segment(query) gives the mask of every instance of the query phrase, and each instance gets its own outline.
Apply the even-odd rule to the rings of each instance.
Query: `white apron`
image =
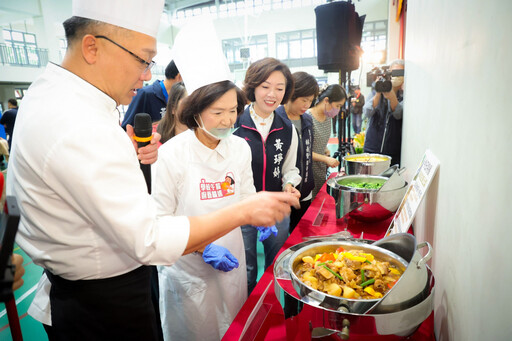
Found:
[[[240,226],[213,243],[225,247],[239,260],[239,267],[229,272],[218,271],[205,262],[200,254],[190,254],[182,257],[172,266],[158,266],[160,294],[160,309],[163,333],[165,341],[200,340],[220,340],[247,298],[247,283],[244,245]],[[175,215],[196,216],[216,210],[234,203],[240,201],[240,179],[235,155],[215,165],[207,165],[203,163],[191,162],[183,179],[184,185]],[[224,181],[227,175],[234,177],[235,182],[230,189]]]

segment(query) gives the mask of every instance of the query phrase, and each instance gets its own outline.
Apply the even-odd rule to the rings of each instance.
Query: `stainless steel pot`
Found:
[[[393,252],[378,245],[387,245],[383,242],[377,245],[370,245],[355,241],[319,241],[299,249],[292,254],[288,269],[295,288],[300,297],[308,296],[317,300],[326,308],[338,310],[342,307],[348,312],[359,313],[387,313],[408,308],[422,301],[425,297],[425,287],[427,278],[425,264],[431,256],[431,251],[428,242],[429,251],[423,259],[416,250],[417,246],[414,236],[406,233],[391,237],[394,241],[401,242],[406,247],[411,248],[412,256],[408,255],[408,261]],[[358,249],[372,254],[379,260],[388,262],[400,270],[402,275],[393,288],[380,299],[348,299],[330,295],[316,290],[303,283],[296,275],[296,271],[302,262],[302,258],[306,256],[313,257],[317,254],[333,252],[341,246],[346,250]]]
[[[386,155],[378,154],[363,153],[359,154],[348,155],[343,157],[343,163],[346,175],[356,175],[360,174],[373,175],[377,175],[389,168],[391,161],[391,157]],[[370,161],[372,157],[375,158],[382,158],[385,160],[374,161]]]
[[[407,190],[408,183],[398,188],[390,188],[387,190],[379,191],[375,189],[367,189],[348,187],[347,184],[351,182],[385,183],[389,178],[371,175],[347,175],[345,176],[337,176],[332,178],[327,181],[327,192],[334,197],[336,204],[336,216],[338,219],[351,212],[357,209],[357,214],[352,215],[355,219],[377,220],[386,218],[396,211]],[[362,204],[374,205],[371,207],[367,207],[365,213]],[[378,211],[382,208],[383,212]]]
[[[304,285],[297,285],[298,278],[293,276],[293,265],[299,256],[308,252],[315,252],[314,249],[322,250],[328,248],[328,244],[341,245],[345,248],[353,247],[363,249],[375,253],[375,249],[382,249],[378,252],[388,256],[394,255],[392,260],[402,264],[405,259],[384,248],[396,242],[400,245],[399,236],[394,241],[377,245],[367,245],[372,241],[356,242],[345,240],[319,239],[311,240],[295,245],[284,251],[276,261],[274,266],[275,286],[275,293],[283,308],[285,315],[288,340],[294,340],[299,336],[303,339],[336,333],[343,339],[349,339],[349,335],[387,335],[408,336],[430,315],[433,309],[433,301],[435,282],[431,270],[423,264],[427,259],[420,259],[420,266],[424,269],[426,276],[417,277],[416,289],[420,291],[422,299],[417,302],[408,301],[409,306],[399,305],[394,305],[392,311],[377,310],[378,304],[373,304],[374,309],[363,313],[349,311],[349,309],[358,310],[364,305],[351,304],[317,291],[311,288],[304,290]],[[406,241],[401,247],[402,255],[413,258],[412,266],[417,267],[414,258],[417,250],[411,251],[406,244],[410,241]],[[381,302],[394,291],[399,292],[411,283],[399,282],[381,300]],[[411,266],[410,263],[401,278],[408,278],[407,272]],[[414,273],[411,278],[415,277]]]
[[[301,298],[307,296],[320,302],[323,307],[334,310],[339,310],[342,306],[347,312],[360,313],[364,313],[372,309],[382,299],[347,299],[342,297],[334,296],[318,291],[305,284],[297,277],[296,272],[302,262],[302,258],[306,256],[310,256],[314,258],[316,254],[333,252],[341,246],[346,250],[360,249],[370,253],[380,260],[389,262],[404,273],[407,267],[407,262],[399,256],[387,250],[377,247],[358,242],[328,241],[323,242],[318,242],[300,249],[295,252],[291,257],[288,270],[292,279],[294,287]]]

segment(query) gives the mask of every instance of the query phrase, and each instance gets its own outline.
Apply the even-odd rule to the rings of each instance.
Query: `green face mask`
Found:
[[[210,136],[218,140],[221,140],[227,138],[233,134],[238,128],[231,127],[227,128],[213,128],[209,130],[208,130],[204,127],[204,123],[203,123],[201,118],[199,115],[199,119],[200,123],[196,121],[200,129],[201,129]]]

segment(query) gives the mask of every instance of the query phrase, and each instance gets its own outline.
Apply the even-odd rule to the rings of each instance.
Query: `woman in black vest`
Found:
[[[293,91],[294,85],[291,73],[286,65],[274,58],[265,58],[251,64],[246,73],[244,84],[244,91],[248,99],[252,102],[238,119],[235,125],[238,129],[235,134],[244,138],[250,144],[252,155],[252,170],[256,191],[283,191],[290,192],[299,197],[300,193],[295,187],[300,183],[301,177],[296,166],[298,139],[297,135],[290,121],[273,112],[281,104],[287,102]],[[242,226],[245,248],[248,279],[248,289],[250,293],[256,284],[258,271],[256,246],[257,240],[257,230],[249,226]],[[271,265],[275,257],[287,238],[289,230],[289,216],[281,222],[276,224],[277,232],[263,241],[265,257],[265,268]],[[260,240],[265,239],[260,236]]]
[[[290,234],[311,204],[312,198],[312,191],[314,187],[314,180],[312,167],[313,157],[313,124],[311,115],[303,115],[310,107],[318,95],[319,91],[318,83],[315,77],[305,72],[294,72],[293,77],[295,86],[293,94],[288,102],[276,109],[276,113],[289,120],[295,127],[298,133],[299,141],[296,167],[299,169],[302,180],[298,187],[301,194],[300,209],[293,208],[290,217]]]

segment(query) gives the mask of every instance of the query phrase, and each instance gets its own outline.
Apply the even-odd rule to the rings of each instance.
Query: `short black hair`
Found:
[[[243,111],[246,103],[246,98],[243,92],[231,81],[223,81],[211,84],[210,84],[197,89],[182,101],[179,117],[180,122],[185,125],[190,129],[198,127],[196,119],[204,110],[210,106],[227,92],[232,89],[235,89],[237,94],[237,113],[238,117]]]
[[[11,99],[8,99],[8,103],[10,103],[12,105],[17,107],[18,105],[17,100],[13,98],[9,98]]]
[[[100,21],[90,19],[76,16],[74,16],[63,22],[63,25],[68,47],[78,41],[81,41],[86,34],[97,35],[105,35],[110,36],[114,34],[120,34],[130,36],[132,31],[128,29]]]
[[[165,75],[166,79],[175,79],[176,77],[179,73],[179,71],[173,59],[170,62],[165,69]]]
[[[77,16],[73,16],[63,22],[63,25],[68,46],[72,45],[75,41],[83,39],[81,38],[88,33],[93,34],[100,33],[95,29],[101,25],[105,25],[105,23],[98,21]]]
[[[291,102],[301,97],[306,97],[313,96],[313,103],[317,96],[319,92],[319,88],[318,83],[315,77],[305,72],[300,71],[292,74],[294,81],[294,91],[291,97]]]
[[[275,71],[281,71],[286,80],[286,84],[285,93],[283,98],[281,104],[287,103],[294,89],[294,81],[291,73],[287,65],[274,58],[269,57],[258,60],[250,65],[246,72],[244,83],[244,93],[251,102],[255,102],[255,88],[267,80],[270,75]]]

